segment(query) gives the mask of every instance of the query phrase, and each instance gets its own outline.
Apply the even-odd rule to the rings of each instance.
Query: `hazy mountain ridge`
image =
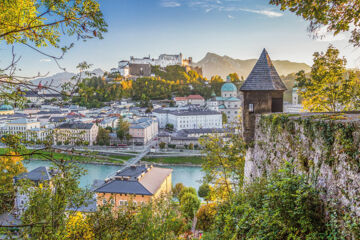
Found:
[[[250,59],[244,60],[238,59],[234,59],[228,56],[222,56],[212,53],[208,52],[203,59],[198,62],[192,65],[202,67],[203,75],[208,78],[215,75],[220,75],[223,79],[229,74],[234,72],[238,73],[239,77],[243,76],[246,79],[255,64],[258,59]],[[279,74],[280,75],[287,75],[291,73],[295,73],[301,70],[305,70],[306,72],[310,72],[310,66],[304,63],[293,62],[286,60],[272,60],[273,63]]]
[[[61,90],[61,86],[66,83],[70,82],[74,84],[76,80],[72,79],[76,74],[75,73],[67,72],[61,72],[47,77],[37,78],[33,80],[32,81],[33,84],[38,85],[40,82],[42,86],[47,86],[51,85],[53,89]],[[89,72],[91,73],[91,76],[103,76],[104,72],[101,68],[97,68]],[[88,77],[85,74],[83,78]]]

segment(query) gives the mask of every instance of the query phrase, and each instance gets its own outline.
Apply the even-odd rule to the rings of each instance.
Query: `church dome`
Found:
[[[1,105],[0,107],[0,111],[9,111],[13,110],[13,107],[9,105],[3,104],[5,105]]]
[[[224,92],[236,92],[237,90],[236,86],[232,83],[228,83],[230,82],[223,84],[221,88],[221,91]]]

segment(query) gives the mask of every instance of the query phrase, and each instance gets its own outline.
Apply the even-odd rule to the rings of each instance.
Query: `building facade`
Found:
[[[129,132],[131,136],[134,143],[137,143],[146,144],[157,136],[158,132],[158,122],[156,119],[148,118],[140,118],[130,123]]]
[[[99,127],[95,124],[91,123],[69,122],[68,123],[64,123],[58,126],[54,129],[54,142],[57,144],[74,145],[80,142],[85,143],[89,143],[85,145],[94,145],[98,132]]]
[[[6,124],[1,128],[0,127],[0,132],[3,134],[14,134],[21,135],[22,138],[28,141],[35,141],[39,140],[42,141],[46,140],[47,136],[53,131],[50,129],[41,127],[41,122],[36,119],[23,118],[19,118],[11,121]]]
[[[202,96],[198,95],[190,95],[186,97],[174,97],[174,100],[176,104],[176,106],[185,106],[190,104],[191,105],[204,106],[205,104],[205,100]]]
[[[212,128],[210,129],[218,128],[222,128],[222,116],[220,112],[215,111],[203,108],[188,108],[190,109],[178,110],[167,110],[157,109],[153,111],[153,115],[157,117],[159,124],[161,128],[165,128],[167,124],[172,124],[175,130],[179,131],[183,129],[193,129]]]
[[[131,201],[135,204],[147,203],[163,194],[167,194],[171,192],[172,186],[171,178],[172,176],[172,169],[152,167],[154,166],[140,165],[142,166],[130,166],[121,171],[119,171],[112,177],[108,179],[99,187],[94,190],[97,196],[97,206],[101,206],[107,203],[112,204],[116,209],[120,206],[127,205]]]
[[[211,100],[210,98],[207,102],[207,106],[211,109],[215,110],[217,109],[222,113],[226,115],[228,124],[229,123],[235,123],[239,121],[241,113],[242,97],[238,92],[237,88],[234,83],[229,82],[227,82],[222,85],[221,90],[221,96],[217,97],[213,94]]]

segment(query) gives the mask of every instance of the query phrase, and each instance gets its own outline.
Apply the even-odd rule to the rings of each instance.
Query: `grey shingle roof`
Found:
[[[57,128],[60,129],[90,129],[92,128],[94,124],[92,123],[84,123],[78,122],[74,122],[72,123],[64,123],[58,126]]]
[[[137,181],[128,181],[114,180],[107,183],[95,190],[95,192],[102,193],[114,193],[125,194],[146,195],[152,195],[152,193],[145,188],[142,184]]]
[[[35,182],[42,181],[50,180],[51,179],[51,175],[49,173],[47,168],[45,167],[39,167],[27,173],[23,173],[15,177],[15,181],[17,181],[21,179],[28,179]]]
[[[240,89],[240,91],[248,91],[265,90],[269,91],[274,90],[287,90],[285,85],[279,76],[266,50],[264,49],[260,57],[249,75],[244,83]]]
[[[145,165],[139,166],[132,166],[128,167],[123,170],[116,173],[115,177],[101,186],[94,190],[94,192],[103,193],[133,194],[136,195],[151,195],[155,194],[160,187],[163,182],[171,173],[172,169],[163,168],[149,167]]]

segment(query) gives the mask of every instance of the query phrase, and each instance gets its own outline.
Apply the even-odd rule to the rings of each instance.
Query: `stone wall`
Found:
[[[245,167],[245,177],[247,181],[263,175],[267,175],[277,169],[279,169],[284,161],[292,162],[296,167],[296,171],[306,174],[309,178],[309,182],[313,183],[321,192],[323,200],[327,203],[331,201],[338,200],[339,205],[346,208],[360,217],[360,114],[308,114],[279,114],[257,115],[255,126],[255,137],[254,144],[247,153]]]

